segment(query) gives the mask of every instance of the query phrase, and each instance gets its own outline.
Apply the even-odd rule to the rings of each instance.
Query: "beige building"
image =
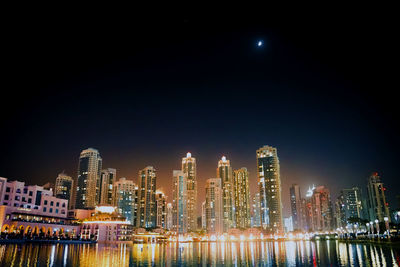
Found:
[[[219,178],[211,178],[206,181],[206,187],[205,185],[206,193],[206,202],[205,206],[206,212],[206,225],[207,233],[212,234],[219,234],[223,233],[223,193],[221,179]]]
[[[217,177],[221,179],[223,194],[223,226],[224,232],[228,231],[229,229],[235,227],[234,208],[235,203],[234,198],[235,193],[234,192],[232,167],[230,166],[230,162],[224,155],[218,163],[217,173]]]
[[[149,166],[139,171],[138,184],[139,184],[138,193],[138,214],[137,227],[152,228],[156,227],[156,217],[157,213],[156,200],[156,171],[153,166]]]

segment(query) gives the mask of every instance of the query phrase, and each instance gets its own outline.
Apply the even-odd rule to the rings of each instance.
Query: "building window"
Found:
[[[6,194],[4,198],[4,200],[9,200],[9,195]]]
[[[48,201],[46,200],[44,200],[44,205],[47,205],[48,203]]]
[[[15,200],[18,201],[20,200],[20,197],[19,196],[15,196]]]
[[[61,214],[65,214],[65,210],[61,210]]]
[[[26,202],[26,201],[25,197],[22,197],[22,201],[25,202]]]
[[[18,207],[18,203],[14,203],[14,207]]]
[[[53,206],[54,204],[54,202],[52,200],[50,203],[50,206]]]
[[[6,202],[4,202],[3,205],[8,205],[8,203]]]
[[[10,187],[6,187],[6,192],[10,192],[11,190],[11,188]]]
[[[66,206],[64,202],[62,205],[62,207],[65,207]]]
[[[24,188],[23,192],[25,193],[23,194],[27,194],[28,190],[27,188]]]
[[[29,196],[33,196],[33,191],[29,191]]]
[[[59,210],[57,208],[56,210],[56,214],[58,214]]]
[[[59,207],[59,202],[56,202],[56,207]]]
[[[45,206],[43,209],[43,212],[46,212],[47,210],[47,208]]]
[[[51,207],[49,211],[51,214],[53,211],[53,209]]]
[[[28,203],[32,203],[32,199],[30,197],[28,200]]]

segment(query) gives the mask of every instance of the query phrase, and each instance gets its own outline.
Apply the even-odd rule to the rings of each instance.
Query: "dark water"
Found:
[[[398,248],[386,246],[363,244],[348,244],[335,241],[287,241],[285,242],[248,242],[226,243],[206,243],[130,244],[60,245],[15,244],[9,245],[0,245],[0,266],[133,266],[400,266],[400,252]]]

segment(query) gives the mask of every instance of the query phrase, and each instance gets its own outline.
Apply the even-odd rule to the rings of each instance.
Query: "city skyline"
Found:
[[[395,193],[392,188],[400,187],[397,168],[399,143],[396,127],[398,120],[395,100],[390,91],[392,87],[387,78],[394,71],[381,60],[390,57],[385,40],[393,35],[386,28],[362,27],[343,21],[329,20],[320,28],[301,21],[286,27],[261,18],[244,22],[215,20],[184,19],[173,21],[155,21],[147,25],[149,29],[131,28],[135,33],[134,37],[123,31],[94,31],[90,39],[79,25],[71,32],[62,27],[56,29],[36,26],[30,47],[20,47],[26,42],[24,32],[34,24],[24,25],[18,35],[7,39],[13,44],[9,50],[18,49],[10,61],[9,70],[19,69],[8,76],[12,80],[6,105],[1,107],[1,124],[4,131],[0,131],[0,176],[40,184],[51,181],[63,170],[73,178],[77,172],[77,152],[90,146],[99,150],[104,160],[103,168],[116,168],[119,176],[135,180],[137,171],[150,165],[157,169],[158,186],[168,189],[172,170],[181,168],[179,160],[189,151],[197,158],[198,195],[203,196],[205,180],[214,177],[216,163],[223,155],[230,159],[233,170],[246,166],[249,172],[250,189],[253,193],[257,182],[254,150],[265,144],[278,148],[281,165],[281,181],[287,184],[298,183],[303,189],[312,184],[328,185],[335,200],[340,189],[363,184],[371,172],[377,171],[390,186],[387,193],[391,204],[395,202]],[[289,214],[288,188],[282,187],[282,200],[285,215]],[[26,94],[20,93],[22,88],[30,88]],[[72,41],[79,39],[79,45]]]

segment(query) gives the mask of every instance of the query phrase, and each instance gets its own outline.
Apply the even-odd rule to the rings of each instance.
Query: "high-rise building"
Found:
[[[137,227],[152,228],[156,227],[156,211],[157,213],[156,206],[156,170],[151,166],[149,166],[139,171],[139,175],[138,180],[139,180],[138,199],[138,214]]]
[[[202,229],[206,230],[207,225],[206,222],[206,201],[203,201],[202,204],[202,217],[201,215],[202,221]]]
[[[123,177],[118,180],[118,181],[114,182],[113,189],[113,205],[117,207],[118,213],[125,217],[127,221],[128,221],[133,225],[135,221],[134,207],[135,203],[135,196],[137,188],[136,184],[131,180],[127,179]]]
[[[207,179],[205,188],[206,192],[206,228],[208,233],[218,233],[218,234],[223,232],[223,196],[222,183],[220,178],[211,178]]]
[[[381,222],[384,222],[384,217],[388,217],[389,221],[390,221],[389,207],[385,194],[386,189],[380,177],[377,172],[372,173],[368,179],[367,189],[368,195],[368,204],[367,202],[368,208],[369,218],[372,222],[377,219]]]
[[[73,178],[69,176],[64,173],[60,173],[56,179],[55,186],[55,191],[54,193],[55,197],[63,199],[67,199],[70,208],[72,207],[73,197],[73,193],[74,183]]]
[[[261,210],[260,199],[260,193],[258,192],[253,196],[252,200],[251,215],[251,227],[260,227],[261,225],[261,219],[260,214]]]
[[[230,162],[224,155],[218,163],[217,174],[217,178],[220,178],[222,183],[223,197],[223,229],[225,233],[231,228],[235,227],[234,210],[234,203],[235,205],[234,196],[233,176],[232,167],[230,166]]]
[[[166,229],[167,227],[166,222],[167,224],[167,217],[166,196],[163,192],[159,191],[157,191],[156,194],[156,205],[157,209],[156,222],[156,226],[160,228]]]
[[[242,168],[234,171],[234,190],[233,190],[235,194],[234,198],[235,202],[234,206],[235,210],[236,228],[249,228],[251,225],[250,202],[249,179],[249,174],[246,168]]]
[[[76,186],[75,208],[80,209],[94,208],[98,204],[98,199],[100,176],[102,164],[102,160],[97,149],[89,148],[82,151],[79,158],[78,175],[77,179]]]
[[[338,227],[343,227],[347,226],[348,220],[351,218],[365,219],[369,220],[369,218],[365,216],[365,207],[363,204],[362,194],[361,189],[357,187],[346,189],[341,190],[340,195],[339,195],[335,204],[336,214],[336,223]]]
[[[172,230],[173,228],[173,208],[172,203],[168,203],[167,206],[167,228],[168,230]]]
[[[173,209],[173,230],[178,234],[184,234],[188,232],[188,200],[187,191],[188,193],[187,187],[188,183],[187,178],[187,174],[182,171],[174,170],[173,173],[173,203],[172,201]]]
[[[301,196],[300,189],[299,185],[295,184],[293,184],[290,188],[290,199],[292,218],[293,227],[296,231],[297,230],[303,229],[302,220],[302,216],[301,211],[302,213],[301,204]]]
[[[198,230],[197,229],[197,187],[196,164],[196,159],[192,157],[190,152],[188,152],[185,158],[182,158],[182,170],[187,177],[187,231],[189,232]]]
[[[106,169],[101,170],[99,193],[100,191],[99,198],[99,204],[102,205],[111,205],[113,200],[112,201],[113,193],[113,185],[116,179],[116,169],[110,168]]]
[[[318,186],[312,191],[312,195],[310,198],[310,204],[311,226],[311,231],[324,231],[331,230],[333,226],[332,208],[331,204],[330,193],[329,189],[323,186]]]
[[[257,150],[257,165],[258,171],[257,171],[261,208],[261,215],[260,213],[262,227],[270,232],[277,233],[283,233],[282,205],[281,200],[281,190],[280,167],[276,148],[269,146],[265,146]]]

